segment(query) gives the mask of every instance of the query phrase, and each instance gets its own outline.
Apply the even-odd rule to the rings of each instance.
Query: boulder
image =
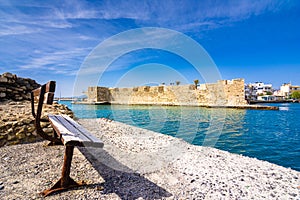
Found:
[[[0,94],[0,98],[2,98],[6,97],[6,93],[1,92]]]
[[[1,75],[0,79],[0,83],[7,83],[8,81],[9,80],[5,77],[2,77]]]
[[[6,72],[1,76],[11,79],[15,77],[16,77],[16,74],[15,76],[11,73],[10,72]]]

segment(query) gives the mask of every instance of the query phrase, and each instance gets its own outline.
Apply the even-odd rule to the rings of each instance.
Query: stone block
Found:
[[[2,98],[6,97],[6,93],[2,92],[0,94],[0,98]]]
[[[26,133],[24,132],[19,132],[16,134],[16,138],[20,140],[21,140],[25,138],[26,138]]]
[[[14,78],[14,75],[13,74],[9,72],[5,72],[2,76],[10,79]]]
[[[7,83],[8,81],[8,79],[6,77],[0,76],[0,83]]]
[[[13,133],[9,133],[7,136],[7,141],[11,141],[16,139],[16,135]]]
[[[6,92],[6,87],[0,87],[0,92]]]
[[[23,90],[23,91],[28,89],[25,87],[27,86],[22,86],[19,88]]]
[[[43,128],[43,131],[46,133],[52,133],[53,132],[53,128]]]
[[[15,100],[19,101],[23,100],[23,97],[21,96],[17,96],[16,95]]]
[[[27,118],[23,118],[21,121],[22,123],[26,125],[30,124],[33,120]]]

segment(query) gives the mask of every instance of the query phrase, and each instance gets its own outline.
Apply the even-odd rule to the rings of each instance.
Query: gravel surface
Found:
[[[215,199],[300,199],[300,172],[263,161],[234,154],[212,148],[191,145],[179,139],[150,131],[103,119],[80,119],[80,123],[95,135],[103,140],[105,144],[104,149],[90,148],[75,148],[71,172],[71,176],[76,180],[85,180],[89,185],[72,190],[52,195],[46,199]],[[0,199],[37,199],[42,198],[38,193],[53,185],[60,176],[64,150],[64,146],[45,146],[46,142],[0,147]]]

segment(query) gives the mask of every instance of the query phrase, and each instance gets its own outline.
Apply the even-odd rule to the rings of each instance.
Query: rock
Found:
[[[0,93],[0,98],[2,98],[6,97],[6,93]]]
[[[15,99],[16,100],[20,101],[24,99],[23,98],[22,96],[16,96]]]
[[[40,123],[42,128],[47,128],[49,124],[49,122],[42,122]]]
[[[8,81],[9,80],[5,77],[2,77],[1,75],[0,79],[0,83],[7,83]]]
[[[6,72],[1,76],[11,79],[15,77],[16,78],[16,74],[15,76],[11,73],[10,72]]]
[[[4,188],[4,186],[2,185],[0,185],[0,190],[3,190]]]
[[[24,127],[16,133],[16,135],[17,139],[21,140],[25,138],[26,136],[26,132],[27,132],[25,127]]]
[[[31,123],[33,120],[26,118],[25,118],[21,120],[22,123],[27,125]]]
[[[14,134],[12,135],[13,134],[8,134],[7,137],[7,141],[11,141],[15,139],[15,135]]]
[[[31,126],[28,127],[28,132],[33,133],[35,131],[35,127],[31,125]]]
[[[27,87],[25,86],[21,86],[20,89],[25,90],[27,90]]]
[[[43,128],[43,131],[46,133],[52,133],[53,131],[53,129],[51,128]]]
[[[9,130],[6,132],[11,133],[13,132],[13,128],[9,128],[11,129],[7,129]]]
[[[35,88],[39,87],[39,83],[38,85],[34,80],[28,79],[19,78],[14,74],[8,72],[1,75],[0,76],[0,86],[1,84],[0,90],[0,99],[5,99],[18,101],[25,100],[30,100],[30,91],[34,88]],[[2,94],[1,93],[5,93],[6,91],[6,95]]]

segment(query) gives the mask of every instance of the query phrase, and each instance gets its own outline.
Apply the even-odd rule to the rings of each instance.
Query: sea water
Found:
[[[256,110],[234,109],[211,108],[197,107],[171,106],[139,106],[117,105],[88,105],[72,104],[68,101],[61,101],[60,103],[65,104],[74,111],[77,118],[107,118],[161,133],[184,139],[191,144],[209,146],[234,153],[256,158],[294,169],[300,172],[300,103],[272,104],[272,106],[278,106],[280,110]]]

